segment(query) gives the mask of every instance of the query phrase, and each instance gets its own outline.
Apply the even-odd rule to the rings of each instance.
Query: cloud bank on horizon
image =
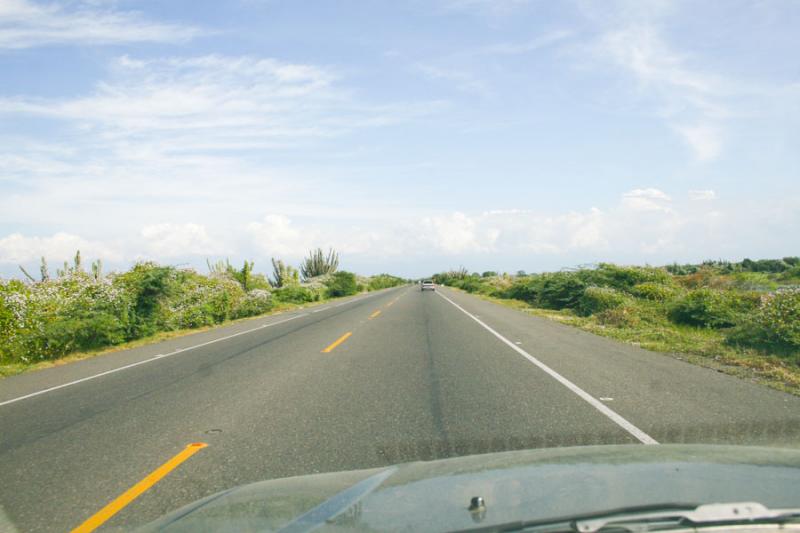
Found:
[[[212,3],[0,0],[0,276],[17,275],[17,264],[32,266],[43,256],[55,264],[80,251],[120,268],[139,260],[202,266],[207,258],[254,259],[264,267],[271,256],[296,261],[310,248],[334,246],[350,269],[420,275],[462,264],[473,270],[543,270],[604,260],[654,264],[711,258],[774,257],[796,254],[800,244],[800,76],[786,56],[799,45],[800,6],[778,2],[701,5],[685,2],[637,1],[544,3],[522,0],[364,3],[336,9],[322,2],[310,8],[270,2]]]

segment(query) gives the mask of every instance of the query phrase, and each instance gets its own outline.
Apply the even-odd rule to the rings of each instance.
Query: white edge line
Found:
[[[659,443],[640,429],[575,384],[552,369],[513,343],[475,316],[447,297],[437,291],[437,294],[449,302],[458,309],[474,320],[504,343],[527,359],[598,410],[645,445],[654,445]]]
[[[244,331],[240,332],[192,346],[179,349],[166,354],[157,354],[148,359],[136,362],[66,383],[8,400],[0,402],[0,407],[30,398],[97,378],[148,363],[187,351],[206,346],[211,344],[255,331],[287,322],[304,316],[308,316],[310,313],[302,313],[283,320],[263,325]],[[362,300],[381,293],[377,291],[376,292],[360,298],[356,298],[339,304],[333,307],[337,307]],[[330,307],[324,309],[332,309]]]
[[[162,359],[184,352],[255,331],[287,322],[308,315],[306,312],[280,321],[271,323],[216,339],[192,346],[179,349],[166,354],[157,354],[148,359],[143,360],[89,376],[22,396],[1,402],[0,407],[26,399],[94,379],[117,372]]]

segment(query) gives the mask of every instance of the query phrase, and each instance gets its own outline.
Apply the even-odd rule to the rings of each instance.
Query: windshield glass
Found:
[[[799,486],[800,372],[800,3],[775,0],[728,2],[641,0],[441,0],[419,1],[0,0],[0,531],[133,530],[195,503],[190,515],[223,521],[205,529],[243,529],[229,520],[267,518],[273,529],[287,526],[339,494],[391,466],[397,470],[329,518],[379,529],[443,530],[639,505],[752,501],[768,506],[800,506],[800,490],[767,490],[745,480],[767,470],[776,487]],[[225,491],[208,514],[197,502]],[[265,491],[235,492],[255,482]]]

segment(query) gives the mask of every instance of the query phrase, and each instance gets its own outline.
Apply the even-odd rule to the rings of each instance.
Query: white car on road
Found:
[[[424,280],[421,285],[421,291],[430,290],[435,291],[435,286],[433,281],[429,280]]]

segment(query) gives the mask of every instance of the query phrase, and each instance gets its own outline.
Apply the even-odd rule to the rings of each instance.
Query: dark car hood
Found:
[[[481,526],[515,521],[577,515],[624,507],[665,503],[759,502],[774,509],[800,506],[800,450],[725,446],[624,445],[518,451],[403,464],[395,467],[324,474],[273,480],[237,487],[191,504],[146,527],[143,531],[276,531],[289,525],[301,530],[331,511],[338,514],[317,529],[372,531],[446,531],[477,526],[475,515],[468,510],[471,497],[482,496],[487,507]],[[343,506],[345,500],[358,503]]]

